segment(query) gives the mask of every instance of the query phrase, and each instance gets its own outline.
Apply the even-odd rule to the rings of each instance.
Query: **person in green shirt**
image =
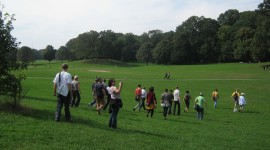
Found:
[[[197,111],[197,118],[200,120],[202,120],[204,116],[204,106],[203,108],[204,104],[207,109],[207,104],[205,98],[203,97],[203,93],[199,93],[201,94],[197,97],[195,99],[194,107]],[[197,104],[197,108],[196,106]]]

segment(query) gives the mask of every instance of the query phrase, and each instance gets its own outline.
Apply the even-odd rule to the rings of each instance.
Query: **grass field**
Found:
[[[24,87],[29,90],[25,97],[21,102],[24,109],[16,113],[12,113],[7,109],[1,107],[0,116],[0,149],[97,149],[207,149],[270,149],[270,133],[269,129],[270,121],[269,117],[270,113],[269,89],[270,83],[270,70],[264,71],[260,66],[264,64],[247,64],[233,63],[225,64],[191,65],[167,66],[160,65],[130,64],[124,64],[117,62],[106,63],[81,61],[69,62],[69,72],[73,75],[78,75],[82,90],[81,94],[82,98],[79,108],[71,108],[72,122],[68,123],[64,121],[64,112],[62,109],[62,118],[61,122],[54,122],[54,114],[56,107],[56,97],[53,96],[53,86],[52,81],[56,73],[60,71],[61,62],[51,62],[51,64],[41,61],[37,61],[34,66],[30,66],[25,72],[28,78],[23,83]],[[209,107],[205,109],[205,118],[201,121],[196,119],[196,112],[192,107],[188,113],[184,113],[184,102],[181,103],[181,116],[176,116],[170,115],[166,121],[162,115],[162,108],[158,105],[153,118],[147,118],[144,111],[133,111],[132,109],[135,104],[134,95],[134,90],[139,83],[148,88],[154,85],[156,94],[159,100],[160,96],[165,88],[174,89],[177,84],[180,88],[182,99],[185,90],[189,89],[193,98],[203,91]],[[114,130],[108,127],[109,115],[107,111],[103,111],[102,115],[98,115],[93,107],[88,107],[88,103],[92,100],[91,91],[90,87],[96,76],[100,76],[104,78],[115,78],[117,82],[123,81],[124,85],[122,93],[122,99],[124,103],[124,107],[120,110],[118,118],[118,129]],[[246,93],[247,106],[244,113],[233,113],[233,102],[230,96],[237,87],[242,92]],[[211,94],[215,87],[219,89],[220,98],[218,102],[218,108],[214,109]],[[171,80],[163,80],[164,72],[171,72]]]

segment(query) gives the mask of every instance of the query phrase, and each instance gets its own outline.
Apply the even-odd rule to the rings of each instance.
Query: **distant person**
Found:
[[[105,86],[104,86],[102,78],[101,79],[99,76],[98,81],[95,85],[95,89],[94,90],[96,98],[96,108],[97,112],[100,116],[101,112],[102,109],[103,111],[103,107],[105,106],[105,99],[104,99],[106,94],[105,90]]]
[[[170,72],[168,72],[167,77],[167,79],[170,79]]]
[[[92,98],[93,96],[92,102],[89,103],[89,106],[92,107],[96,105],[96,96],[94,91],[95,89],[95,85],[96,85],[98,81],[97,77],[94,82],[91,86]]]
[[[151,117],[152,118],[154,113],[154,109],[156,108],[157,103],[155,94],[154,89],[155,88],[151,86],[149,89],[149,92],[147,94],[146,106],[147,110],[147,117],[148,117],[150,113]]]
[[[240,97],[239,98],[239,107],[240,105],[239,111],[242,112],[244,111],[244,107],[246,104],[246,100],[244,96],[245,96],[245,93],[241,93]]]
[[[218,107],[217,106],[217,102],[219,98],[219,96],[218,89],[214,89],[216,90],[212,92],[212,98],[214,102],[214,108]]]
[[[73,80],[72,83],[72,88],[73,98],[71,103],[71,107],[76,106],[74,107],[78,107],[80,103],[81,98],[80,95],[80,84],[78,80],[78,76],[76,75]]]
[[[168,73],[166,71],[164,78],[165,79],[167,79],[168,75]]]
[[[195,109],[196,107],[197,113],[197,119],[202,120],[204,117],[204,104],[207,108],[207,104],[205,98],[203,97],[203,93],[199,93],[201,94],[197,97],[196,97],[194,105]]]
[[[135,92],[135,101],[138,103],[133,107],[133,111],[134,111],[140,106],[141,102],[141,97],[142,93],[141,88],[141,84],[139,84],[136,89]]]
[[[180,115],[180,107],[181,109],[180,104],[180,91],[178,86],[176,86],[176,89],[174,91],[174,104],[173,115],[175,115],[176,111],[176,106],[177,108],[177,115]]]
[[[174,99],[173,90],[171,89],[169,93],[169,98],[170,100],[169,101],[170,105],[168,109],[168,115],[172,114],[172,106]]]
[[[145,111],[145,100],[147,96],[147,91],[145,89],[147,88],[143,87],[141,91],[141,103],[139,107],[139,112],[141,109],[142,107]]]
[[[185,92],[184,99],[186,107],[184,111],[184,112],[188,112],[190,104],[191,96],[189,92],[189,90],[188,90]]]
[[[66,63],[62,64],[62,71],[59,73],[57,73],[53,81],[54,85],[54,96],[57,96],[57,107],[55,115],[55,121],[60,121],[61,114],[61,110],[64,104],[65,110],[65,117],[66,121],[70,121],[71,116],[70,113],[69,107],[69,103],[72,98],[72,87],[71,82],[72,84],[72,78],[71,74],[67,72],[68,68],[68,64],[64,64]]]
[[[119,85],[118,89],[115,85],[115,81],[114,79],[110,79],[108,85],[110,87],[111,99],[110,98],[111,111],[109,123],[109,127],[115,129],[117,128],[117,118],[119,111],[119,110],[122,106],[121,105],[121,93],[123,85],[123,82],[120,82]]]
[[[103,110],[107,110],[105,109],[109,106],[111,98],[110,86],[109,83],[107,87],[106,85],[106,92],[107,100],[105,105],[103,109]]]
[[[166,87],[165,91],[161,96],[161,102],[163,109],[163,114],[165,121],[167,118],[168,110],[170,106],[170,93],[169,95],[168,90]]]
[[[237,108],[239,104],[239,98],[240,94],[239,89],[236,89],[236,91],[232,93],[231,97],[233,98],[234,102],[234,110],[232,111],[236,112],[239,110]]]

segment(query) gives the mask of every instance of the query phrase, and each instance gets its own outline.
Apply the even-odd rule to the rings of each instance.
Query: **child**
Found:
[[[243,112],[244,110],[244,106],[246,105],[246,101],[244,95],[245,97],[245,93],[241,93],[241,96],[239,98],[239,102],[240,110],[238,111]]]

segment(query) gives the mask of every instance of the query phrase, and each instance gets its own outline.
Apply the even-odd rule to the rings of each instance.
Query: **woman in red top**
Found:
[[[154,87],[150,87],[149,90],[148,95],[147,93],[147,97],[146,106],[148,107],[146,107],[148,111],[147,116],[148,118],[150,111],[151,113],[151,118],[152,118],[154,113],[154,109],[155,109],[157,104],[156,97],[154,91]]]

